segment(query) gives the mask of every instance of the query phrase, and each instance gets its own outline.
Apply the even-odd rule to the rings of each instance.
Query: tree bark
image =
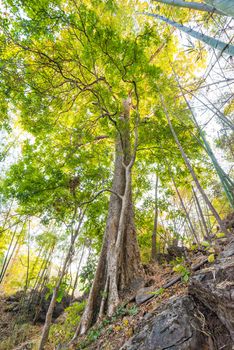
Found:
[[[115,163],[112,187],[112,193],[110,198],[106,228],[103,240],[103,244],[95,276],[88,300],[87,305],[75,335],[71,343],[75,340],[78,334],[83,334],[99,319],[105,314],[112,315],[120,301],[126,291],[130,292],[141,286],[144,279],[144,272],[140,261],[140,257],[136,234],[132,197],[131,175],[136,153],[137,139],[137,131],[135,128],[135,146],[133,152],[131,152],[130,141],[130,128],[129,124],[130,110],[130,100],[125,100],[123,104],[123,113],[118,120],[115,155]]]
[[[202,222],[206,235],[208,240],[211,241],[211,237],[206,223],[204,215],[197,196],[195,191],[194,188],[192,188],[194,196],[197,206]]]
[[[221,11],[227,15],[227,16],[231,16],[234,17],[234,11],[233,0],[205,0],[205,2],[211,6],[215,7],[217,10]]]
[[[151,13],[143,13],[144,15],[156,18],[168,24],[169,24],[183,32],[198,40],[203,42],[214,49],[220,50],[222,54],[223,53],[227,54],[231,56],[234,56],[234,46],[221,41],[201,33],[194,30],[179,23],[157,14]]]
[[[176,7],[192,9],[196,10],[210,13],[214,13],[222,15],[225,15],[225,13],[214,7],[210,5],[204,3],[192,2],[187,2],[183,0],[154,0],[157,2],[162,3]]]

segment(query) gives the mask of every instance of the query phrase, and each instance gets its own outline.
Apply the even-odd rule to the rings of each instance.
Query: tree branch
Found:
[[[97,192],[95,196],[89,200],[81,203],[80,202],[79,207],[93,202],[98,196],[105,192],[109,192],[115,195],[120,199],[122,200],[124,198],[116,192],[112,190],[108,189],[103,189],[101,190],[98,192]]]

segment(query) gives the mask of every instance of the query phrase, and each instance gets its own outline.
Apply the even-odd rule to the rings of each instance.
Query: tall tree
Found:
[[[137,241],[134,216],[134,204],[132,187],[133,173],[135,178],[134,189],[138,186],[142,196],[146,193],[141,190],[134,173],[141,168],[141,173],[147,173],[144,156],[138,157],[140,147],[159,148],[155,158],[147,159],[148,164],[163,163],[161,148],[166,148],[168,157],[181,165],[182,160],[163,113],[156,83],[160,78],[163,92],[175,98],[174,108],[181,111],[180,101],[176,100],[174,87],[161,49],[166,41],[172,56],[176,50],[174,41],[159,21],[153,29],[147,24],[135,23],[133,16],[134,9],[119,1],[65,1],[59,0],[28,3],[22,0],[4,0],[8,7],[8,17],[1,20],[3,50],[1,56],[5,71],[1,79],[10,117],[15,112],[18,123],[26,135],[26,141],[22,142],[21,158],[11,166],[4,182],[5,196],[16,198],[23,214],[39,215],[43,222],[52,222],[69,227],[73,219],[74,206],[90,205],[85,214],[84,227],[95,227],[94,205],[99,221],[98,230],[86,230],[84,234],[91,235],[99,243],[103,239],[98,265],[86,308],[77,332],[84,333],[97,320],[105,314],[111,315],[127,289],[134,290],[143,283],[144,278]],[[176,122],[176,129],[189,156],[197,158],[199,147],[180,123]],[[70,246],[54,293],[41,343],[43,349],[47,337],[51,315],[58,288],[69,261]],[[107,192],[111,193],[107,210]],[[65,229],[64,236],[70,231]],[[105,231],[102,229],[106,220]]]
[[[140,263],[140,258],[136,235],[132,198],[131,177],[132,168],[134,164],[136,156],[136,149],[138,142],[136,125],[135,144],[133,151],[131,151],[129,122],[131,106],[131,101],[128,99],[123,101],[123,112],[121,113],[119,130],[116,141],[115,161],[115,165],[112,188],[112,192],[109,205],[109,210],[103,244],[95,277],[89,296],[87,306],[83,315],[80,327],[80,333],[84,334],[97,317],[101,318],[106,310],[107,314],[111,315],[120,301],[120,293],[129,288],[135,289],[141,285],[144,279],[144,275],[142,267]]]

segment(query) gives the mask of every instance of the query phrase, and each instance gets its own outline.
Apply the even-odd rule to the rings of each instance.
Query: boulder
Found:
[[[161,350],[165,349],[178,350],[202,350],[209,349],[209,338],[202,330],[202,325],[200,320],[196,315],[196,306],[192,298],[187,296],[186,296],[169,299],[168,303],[161,308],[156,310],[157,314],[153,313],[151,315],[147,314],[147,318],[143,319],[142,326],[135,336],[132,337],[120,350]]]
[[[5,312],[10,312],[15,313],[20,311],[26,317],[24,318],[34,322],[44,323],[45,322],[47,310],[48,310],[52,295],[48,295],[48,290],[46,287],[42,292],[32,291],[25,296],[25,293],[22,291],[18,292],[14,295],[11,296],[6,299],[6,305],[4,309]],[[58,318],[71,303],[71,297],[67,294],[65,294],[60,302],[56,303],[53,314],[53,321]]]
[[[189,290],[189,294],[195,298],[206,307],[214,312],[222,323],[228,330],[234,345],[234,241],[228,244],[213,265],[208,268],[206,268],[195,273],[190,280]]]

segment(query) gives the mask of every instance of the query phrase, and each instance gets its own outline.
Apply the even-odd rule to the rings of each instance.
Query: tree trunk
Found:
[[[7,252],[3,262],[2,268],[0,274],[0,284],[3,278],[8,264],[9,264],[8,261],[8,257],[10,253],[14,240],[16,234],[17,226],[16,226],[15,230],[11,238],[10,244],[9,244]]]
[[[233,0],[205,0],[205,2],[211,6],[215,7],[217,10],[221,11],[227,15],[227,16],[231,16],[234,17],[234,11]]]
[[[224,12],[219,10],[219,9],[212,6],[204,3],[192,2],[187,2],[183,0],[156,0],[154,1],[162,3],[176,7],[192,9],[196,10],[210,13],[214,13],[222,15],[226,15],[225,14]]]
[[[52,320],[53,313],[56,303],[56,301],[60,286],[62,282],[64,276],[71,260],[74,248],[74,245],[77,237],[80,231],[80,230],[84,216],[84,212],[82,212],[80,218],[76,231],[72,233],[71,240],[68,250],[66,254],[65,259],[62,265],[62,267],[59,273],[57,282],[55,288],[54,288],[52,297],[47,311],[46,318],[42,333],[38,350],[43,350],[47,341]],[[74,212],[76,213],[76,208]]]
[[[192,119],[195,124],[204,143],[204,147],[213,164],[218,176],[219,176],[222,185],[225,193],[230,204],[233,209],[234,207],[234,192],[233,194],[234,183],[227,173],[226,174],[219,164],[214,154],[208,141],[207,141],[203,131],[201,129],[196,119],[196,117],[190,104],[179,81],[179,79],[176,73],[172,64],[171,65],[172,69],[179,88],[188,107],[191,113],[191,115]],[[217,111],[218,113],[223,115],[218,109]],[[222,118],[222,121],[226,120],[224,119]]]
[[[198,198],[194,189],[195,188],[192,188],[194,196],[197,206],[202,222],[206,235],[206,236],[209,241],[211,241],[211,237],[205,220]]]
[[[78,334],[83,334],[100,318],[105,314],[110,315],[114,312],[125,292],[130,292],[141,286],[144,279],[144,272],[141,264],[134,221],[134,215],[132,199],[131,171],[135,158],[136,146],[133,153],[131,152],[130,141],[130,135],[129,116],[130,104],[128,100],[124,100],[124,114],[120,116],[117,128],[118,132],[116,139],[115,164],[112,188],[112,193],[110,197],[109,208],[106,228],[103,240],[103,244],[95,276],[88,300],[86,308],[82,317],[81,322],[72,341],[75,340]]]
[[[158,176],[156,173],[155,195],[155,200],[154,217],[154,225],[152,235],[152,242],[151,259],[152,261],[156,261],[157,257],[157,237],[158,219]]]
[[[182,146],[177,136],[170,119],[169,113],[164,102],[164,98],[160,95],[160,97],[165,114],[166,117],[171,131],[177,145],[180,151],[186,165],[197,187],[208,207],[214,216],[218,223],[222,232],[223,232],[228,235],[228,232],[219,215],[209,200],[198,179],[191,165],[189,160],[186,155]]]
[[[76,273],[74,284],[72,288],[71,302],[72,301],[73,301],[76,288],[77,288],[78,281],[80,269],[84,254],[85,249],[85,245],[83,245],[83,246],[79,262]]]
[[[53,313],[56,303],[56,301],[58,293],[63,277],[64,277],[67,266],[70,259],[71,251],[71,247],[69,247],[69,249],[61,271],[56,285],[53,291],[53,294],[47,311],[46,318],[42,333],[41,340],[40,338],[39,350],[43,350],[47,341],[52,320]]]
[[[231,56],[234,56],[234,46],[221,41],[201,33],[196,31],[191,28],[185,26],[158,14],[148,13],[143,13],[144,15],[156,18],[168,24],[169,24],[183,32],[203,42],[213,48],[221,51],[221,53],[225,53]]]
[[[176,184],[173,176],[170,170],[171,177],[175,188],[175,189],[180,201],[182,207],[185,213],[186,217],[187,220],[192,233],[199,247],[200,244],[199,239],[196,233],[196,231],[193,225],[189,214],[186,208],[182,198]]]

